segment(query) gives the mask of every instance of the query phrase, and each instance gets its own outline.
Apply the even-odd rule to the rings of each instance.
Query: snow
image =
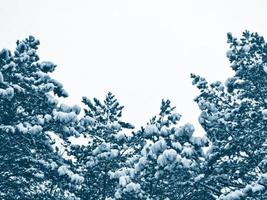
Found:
[[[98,147],[101,152],[105,151],[109,151],[110,149],[111,144],[109,143],[104,142],[100,144],[99,147]]]
[[[55,163],[57,162],[53,162],[49,164],[51,165],[50,166],[52,170],[53,170],[59,166]]]
[[[176,159],[177,153],[174,149],[168,149],[164,151],[163,154],[166,158],[168,160],[172,162]]]
[[[212,103],[211,103],[208,105],[208,109],[212,112],[216,112],[217,110],[216,106]]]
[[[68,166],[63,165],[59,167],[58,170],[59,175],[62,176],[70,173],[71,171],[66,167]]]
[[[82,124],[80,125],[86,126],[91,125],[92,127],[95,123],[95,119],[91,117],[87,116],[83,118],[82,118],[80,123]]]
[[[58,103],[58,100],[53,97],[52,95],[48,94],[46,94],[47,100],[47,102],[55,105]],[[32,85],[32,87],[33,87],[33,86]]]
[[[16,124],[16,129],[17,127],[18,131],[24,134],[26,134],[28,132],[28,128],[24,127],[25,126],[21,123],[20,122],[17,126]]]
[[[39,71],[37,72],[35,72],[34,75],[35,75],[41,79],[42,80],[48,79],[49,77],[46,73]],[[39,81],[39,80],[38,79],[38,81]]]
[[[37,123],[41,125],[44,125],[45,121],[43,117],[40,115],[38,115],[37,118]]]
[[[70,179],[71,177],[71,182],[73,182],[77,184],[80,184],[84,182],[84,178],[81,176],[77,174],[75,174],[71,175]]]
[[[169,136],[170,140],[175,141],[176,139],[175,140],[175,135],[172,134]]]
[[[91,167],[95,166],[96,162],[95,163],[94,159],[90,159],[90,160],[86,162],[86,166],[91,168]]]
[[[224,91],[224,85],[222,83],[216,88],[220,91]]]
[[[132,182],[128,184],[127,183],[126,190],[128,192],[138,192],[136,191],[140,190],[141,187],[140,184],[137,184]]]
[[[185,168],[190,168],[192,163],[192,161],[188,159],[183,157],[182,159],[181,157],[181,162]]]
[[[0,83],[3,83],[4,81],[3,75],[1,71],[0,73]]]
[[[114,122],[113,125],[112,125],[115,130],[120,130],[121,128],[121,126],[118,122]]]
[[[52,116],[48,114],[45,114],[44,118],[45,120],[45,122],[50,122],[52,120]]]
[[[233,190],[235,191],[231,191],[227,194],[223,195],[218,199],[223,200],[232,200],[245,199],[248,195],[249,194],[258,192],[263,191],[266,189],[265,184],[261,182],[266,178],[266,174],[262,174],[258,180],[257,181],[250,184],[247,184],[243,189]]]
[[[233,54],[232,50],[228,50],[226,53],[226,55],[229,59]]]
[[[6,64],[2,67],[2,70],[7,70],[7,69],[12,67],[14,65]],[[14,63],[13,61],[12,63]]]
[[[110,153],[108,152],[104,152],[97,155],[98,158],[109,159],[110,157]]]
[[[156,125],[147,125],[145,128],[145,132],[144,130],[145,134],[145,135],[150,136],[154,134],[157,134],[158,132],[158,127],[157,129]]]
[[[44,178],[44,174],[42,173],[35,173],[34,176],[38,178],[43,179]]]
[[[182,155],[189,157],[191,157],[193,155],[194,151],[192,147],[190,146],[185,146],[182,151],[181,154]]]
[[[78,121],[77,115],[73,112],[67,113],[59,111],[53,111],[54,119],[57,121],[59,121],[63,123],[75,122]]]
[[[267,74],[267,65],[266,63],[263,67],[264,72]]]
[[[182,149],[182,145],[178,142],[173,142],[171,143],[173,148],[180,151]]]
[[[96,148],[92,151],[92,155],[96,156],[96,155],[100,153],[100,149],[98,147]]]
[[[252,69],[254,66],[255,65],[248,65],[248,69]]]
[[[158,170],[155,174],[155,178],[158,179],[162,176],[164,172],[162,171],[164,170]]]
[[[192,137],[190,140],[191,143],[192,141],[192,145],[193,144],[200,147],[204,145],[207,141],[205,140],[208,138],[204,137]]]
[[[0,89],[0,97],[9,99],[13,98],[14,94],[14,89],[10,87],[9,87],[5,89]]]
[[[130,180],[128,176],[121,176],[119,179],[119,185],[123,187],[125,187]]]
[[[115,179],[116,177],[115,178],[115,173],[111,171],[107,171],[109,172],[107,173],[110,178],[111,179]]]
[[[95,157],[97,155],[102,158],[107,158],[111,155],[110,150],[111,146],[110,143],[106,143],[104,142],[102,143],[92,151],[92,153]],[[112,153],[115,154],[115,152]]]
[[[179,128],[175,127],[175,133],[174,133],[176,137],[182,136],[183,132],[182,128],[180,126]]]
[[[253,193],[261,191],[265,189],[265,187],[264,186],[257,183],[253,185],[247,185],[244,189],[244,191],[245,193],[249,191],[252,191]]]
[[[67,133],[75,137],[79,137],[80,135],[80,134],[74,127],[70,127],[68,132]]]
[[[25,93],[25,89],[16,84],[12,84],[12,86],[15,92],[21,93]]]
[[[158,154],[160,152],[164,151],[167,147],[167,145],[164,139],[160,139],[160,140],[156,142],[153,144],[152,143],[151,149],[154,154]]]
[[[168,128],[165,126],[163,126],[160,131],[160,134],[163,136],[168,136],[169,134]]]
[[[120,132],[116,134],[115,137],[116,140],[119,141],[124,140],[122,139],[126,138],[126,135],[124,133]]]
[[[207,105],[207,104],[202,98],[198,103],[199,108],[202,110],[206,109]]]
[[[250,48],[250,45],[246,44],[248,45],[244,45],[242,49],[243,49],[244,52],[249,52]]]
[[[176,121],[179,120],[180,120],[181,116],[179,113],[173,113],[171,116],[172,120]]]
[[[15,73],[14,76],[15,78],[20,80],[21,82],[24,78],[24,75],[23,77],[21,73]]]
[[[33,125],[35,126],[29,127],[29,133],[32,134],[36,134],[41,132],[42,131],[42,127],[38,125]]]
[[[62,176],[66,175],[70,178],[71,182],[73,182],[77,184],[81,184],[84,180],[85,179],[81,176],[77,174],[75,174],[69,169],[68,168],[66,165],[63,165],[59,167],[57,171],[58,171],[59,175],[60,176]]]
[[[33,134],[37,134],[41,132],[42,131],[42,127],[38,125],[31,126],[30,124],[26,124],[26,123],[24,124],[20,123],[16,125],[17,130],[22,133],[24,134],[28,133]]]
[[[263,109],[265,110],[262,110],[262,115],[265,117],[263,118],[267,118],[267,109]]]
[[[147,161],[148,160],[144,157],[141,157],[139,160],[139,164],[143,165],[144,167],[146,165]]]
[[[56,65],[49,61],[43,61],[40,65],[41,70],[45,72],[50,72],[54,71],[54,70],[56,66]]]
[[[160,166],[166,166],[166,165],[175,161],[176,161],[177,156],[177,152],[173,149],[168,149],[164,151],[163,154],[162,154],[158,157],[157,162]]]
[[[111,129],[120,130],[121,129],[121,125],[116,121],[116,122],[109,123],[108,122],[107,127]]]
[[[59,109],[60,111],[68,113],[72,111],[71,107],[63,103],[61,105],[60,103]]]
[[[205,175],[203,174],[202,174],[198,175],[198,176],[194,178],[194,181],[198,182],[199,181],[205,177]]]
[[[116,191],[114,196],[116,199],[120,199],[122,197],[120,192],[118,191]]]
[[[225,196],[221,197],[220,200],[236,200],[240,199],[243,195],[243,193],[241,191],[237,190],[238,191],[233,191],[229,193]]]
[[[9,126],[8,124],[8,126],[2,125],[0,125],[0,130],[3,130],[7,132],[8,133],[15,133],[15,128],[13,126]]]
[[[53,91],[55,87],[52,83],[46,83],[48,84],[44,84],[40,85],[38,89],[41,91],[48,92]]]
[[[183,127],[185,133],[190,139],[192,137],[193,133],[195,130],[193,125],[189,123],[186,123]]]
[[[118,179],[122,176],[126,176],[126,175],[128,171],[129,170],[125,168],[121,168],[123,169],[120,169],[114,172],[116,173],[113,174],[114,178],[118,178]]]
[[[29,50],[28,51],[28,55],[32,56],[36,54],[36,50],[35,49],[31,49]]]
[[[81,107],[80,106],[75,104],[75,105],[71,107],[73,108],[71,108],[73,112],[76,112],[74,113],[78,115],[81,111]]]
[[[63,103],[61,105],[60,103],[59,110],[66,113],[74,112],[77,116],[79,114],[81,110],[80,106],[76,105],[72,106],[72,107],[67,105]]]
[[[135,164],[135,172],[138,172],[144,169],[147,163],[147,159],[145,157],[141,157],[138,162],[139,163]]]
[[[116,149],[111,149],[110,154],[112,158],[118,157],[119,153],[120,152]]]

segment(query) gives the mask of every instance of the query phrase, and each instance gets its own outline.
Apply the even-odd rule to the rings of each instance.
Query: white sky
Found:
[[[39,54],[42,60],[50,60],[58,65],[54,77],[63,83],[70,96],[67,101],[72,104],[79,104],[82,96],[103,98],[108,91],[113,92],[125,107],[124,118],[136,125],[144,125],[153,115],[158,113],[160,104],[162,98],[169,98],[183,117],[184,121],[193,123],[197,128],[198,133],[202,132],[197,121],[199,113],[198,106],[192,101],[198,92],[191,84],[190,76],[191,72],[204,76],[210,81],[220,80],[225,81],[232,73],[225,55],[228,47],[226,43],[226,33],[231,32],[238,37],[246,29],[257,32],[267,37],[267,1],[261,0],[208,0],[164,1],[150,0],[121,1],[101,0],[96,1],[82,0],[0,0],[0,48],[9,48],[13,50],[17,39],[23,39],[31,34],[40,39],[41,43]]]

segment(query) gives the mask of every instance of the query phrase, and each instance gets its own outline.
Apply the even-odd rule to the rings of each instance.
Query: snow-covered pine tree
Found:
[[[223,200],[252,199],[267,199],[267,103],[267,46],[263,38],[256,33],[250,33],[246,30],[241,39],[234,38],[229,32],[228,37],[228,42],[230,45],[230,49],[227,53],[231,66],[235,73],[234,76],[227,80],[225,85],[218,81],[209,85],[205,79],[192,74],[193,82],[200,90],[200,94],[195,100],[198,104],[201,111],[199,122],[205,130],[209,139],[212,143],[205,162],[203,183],[210,186],[210,189],[202,188],[210,193],[215,197]]]
[[[123,108],[112,93],[108,93],[103,103],[95,97],[92,101],[86,97],[83,98],[83,102],[86,106],[85,110],[85,114],[80,123],[87,129],[83,133],[89,140],[88,146],[72,145],[72,153],[77,159],[77,167],[84,175],[84,182],[81,190],[77,191],[77,196],[83,199],[105,199],[113,195],[117,180],[110,179],[108,172],[120,168],[126,159],[126,152],[129,147],[127,146],[129,137],[125,131],[134,128],[131,124],[121,121],[122,111]]]
[[[193,193],[194,189],[194,185],[202,179],[202,175],[199,173],[204,154],[201,148],[209,144],[206,137],[193,137],[194,128],[191,124],[187,124],[177,127],[177,123],[180,119],[180,115],[174,112],[175,107],[172,107],[169,100],[162,100],[161,110],[158,116],[153,117],[147,125],[133,135],[131,148],[132,154],[130,158],[125,162],[125,166],[117,171],[109,172],[110,177],[120,181],[113,199],[194,199]]]
[[[60,137],[67,138],[72,133],[64,131],[64,127],[68,124],[72,126],[76,119],[76,114],[73,112],[60,112],[55,97],[64,97],[68,96],[61,83],[49,77],[49,73],[54,71],[56,65],[50,62],[38,62],[39,58],[37,52],[39,41],[32,36],[22,41],[17,41],[16,51],[12,54],[8,49],[3,49],[0,53],[0,161],[0,198],[5,200],[14,199],[65,199],[67,192],[63,187],[58,170],[58,167],[66,162],[59,153],[54,150],[52,146],[53,141],[51,133]]]

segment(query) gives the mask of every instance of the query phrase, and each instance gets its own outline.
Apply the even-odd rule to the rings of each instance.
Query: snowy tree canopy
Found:
[[[14,54],[4,48],[0,53],[0,114],[0,130],[1,134],[0,163],[0,195],[1,199],[18,199],[22,198],[27,199],[43,199],[45,195],[48,198],[59,198],[64,195],[64,191],[58,182],[58,178],[57,167],[66,162],[61,156],[53,147],[53,141],[51,133],[63,138],[68,136],[63,131],[64,125],[74,127],[75,121],[73,118],[64,124],[60,122],[57,114],[61,108],[57,106],[58,101],[54,96],[62,97],[66,97],[67,93],[63,88],[62,84],[50,77],[49,73],[55,69],[56,65],[50,62],[38,62],[39,58],[37,52],[39,41],[31,36],[22,41],[17,41],[17,46]],[[65,116],[70,114],[64,111]],[[69,116],[64,117],[69,119]]]
[[[191,73],[192,82],[199,90],[199,95],[194,99],[200,110],[199,122],[205,131],[205,135],[200,137],[191,123],[180,124],[181,115],[177,113],[169,100],[162,100],[159,114],[153,117],[143,127],[137,128],[122,119],[123,107],[110,91],[103,101],[96,98],[83,97],[81,105],[68,105],[61,103],[61,98],[67,98],[68,94],[61,83],[49,76],[56,68],[55,64],[49,61],[40,61],[37,53],[39,41],[32,36],[18,42],[14,53],[7,49],[0,50],[0,198],[4,200],[17,199],[43,199],[92,200],[96,199],[115,200],[141,199],[150,200],[216,200],[267,199],[267,45],[262,37],[257,34],[245,31],[239,40],[230,33],[226,36],[230,47],[226,55],[235,74],[224,83],[219,81],[209,84],[205,78]],[[80,141],[84,140],[82,144],[73,143],[74,138]]]
[[[200,90],[200,94],[195,100],[198,104],[201,111],[199,121],[205,130],[209,139],[212,143],[211,147],[207,155],[204,171],[206,176],[205,181],[212,189],[210,191],[214,196],[223,199],[240,199],[244,196],[255,198],[254,189],[250,189],[246,190],[247,186],[253,184],[266,173],[266,142],[267,126],[265,112],[267,105],[267,76],[265,69],[267,58],[267,46],[263,38],[256,33],[250,33],[246,31],[241,39],[234,38],[229,32],[228,37],[228,42],[230,45],[230,49],[227,53],[232,68],[235,72],[234,76],[228,79],[225,84],[218,82],[213,83],[209,85],[205,79],[192,74],[193,82]],[[255,193],[260,193],[257,199],[266,196],[266,185],[262,184],[259,190],[255,189]],[[242,192],[239,196],[235,194]]]
[[[135,128],[129,123],[127,123],[120,120],[122,113],[123,105],[122,107],[112,93],[108,93],[104,101],[102,102],[94,97],[92,101],[84,96],[82,101],[86,107],[84,110],[85,115],[81,118],[80,123],[84,128],[83,134],[89,141],[88,145],[84,146],[75,145],[71,147],[71,152],[77,158],[76,167],[83,173],[85,180],[81,189],[82,190],[76,191],[77,195],[82,199],[103,199],[112,196],[116,185],[115,181],[109,178],[108,172],[111,170],[116,170],[125,162],[126,156],[126,151],[130,148],[128,145],[128,141],[130,137],[125,130]]]
[[[162,100],[161,109],[159,115],[152,118],[148,124],[143,129],[143,127],[133,135],[131,150],[133,152],[122,168],[114,172],[110,172],[111,179],[119,179],[118,187],[114,197],[118,199],[163,199],[167,198],[172,199],[182,199],[191,194],[193,184],[198,181],[197,178],[204,155],[201,147],[208,146],[208,139],[204,137],[193,137],[194,128],[191,124],[187,124],[177,127],[176,125],[181,116],[177,113],[174,112],[175,107],[171,107],[169,100]]]

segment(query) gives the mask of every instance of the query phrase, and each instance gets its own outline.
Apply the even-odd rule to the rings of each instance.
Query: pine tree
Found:
[[[267,153],[266,143],[267,135],[267,119],[266,115],[267,103],[267,46],[263,38],[256,33],[250,33],[246,30],[240,40],[228,33],[228,42],[230,45],[230,49],[227,53],[231,66],[235,73],[234,76],[228,79],[225,85],[218,81],[209,85],[205,79],[192,74],[193,82],[200,90],[200,94],[195,100],[198,104],[201,111],[199,122],[205,130],[212,144],[205,162],[205,166],[203,169],[205,176],[203,183],[210,186],[210,189],[202,188],[212,194],[215,198],[231,200],[234,199],[266,199],[267,195],[266,191]]]
[[[174,112],[175,107],[172,107],[169,100],[162,100],[160,115],[152,118],[146,127],[135,133],[132,139],[132,155],[126,162],[124,167],[114,172],[110,172],[110,176],[115,179],[119,179],[119,183],[115,195],[115,199],[192,199],[192,192],[194,185],[200,180],[202,176],[199,171],[204,155],[202,147],[208,144],[207,138],[195,137],[193,136],[194,128],[191,124],[186,124],[183,126],[177,127],[176,125],[180,118],[179,114]]]
[[[71,124],[76,116],[72,113],[58,112],[57,102],[55,95],[66,98],[67,94],[60,83],[49,76],[49,73],[54,71],[56,65],[50,62],[38,62],[39,58],[37,52],[39,41],[32,36],[22,41],[17,41],[16,51],[12,54],[8,49],[3,49],[0,53],[0,155],[0,199],[65,199],[65,195],[66,191],[59,182],[60,175],[57,170],[60,165],[67,162],[63,157],[56,152],[53,147],[52,133],[64,139],[70,135],[64,133],[62,124]]]
[[[129,132],[134,126],[121,120],[123,108],[112,93],[108,93],[103,103],[96,98],[92,100],[84,97],[84,116],[80,118],[80,107],[67,105],[58,103],[58,98],[68,96],[61,83],[49,76],[57,66],[51,62],[40,62],[37,53],[39,41],[32,36],[17,42],[16,51],[12,53],[6,49],[0,50],[0,198],[4,200],[15,199],[67,199],[71,200],[96,199],[148,199],[162,199],[166,200],[179,199],[187,200],[216,199],[226,200],[249,199],[258,199],[267,199],[267,45],[262,36],[246,31],[240,40],[228,33],[230,48],[227,54],[235,74],[223,84],[218,81],[210,84],[202,77],[192,74],[193,84],[199,88],[200,93],[195,99],[201,111],[199,122],[207,133],[205,137],[194,137],[194,125],[188,124],[177,126],[181,116],[177,113],[169,100],[162,100],[159,115],[153,117],[146,126],[135,132]],[[75,145],[70,141],[70,137],[79,137],[83,135],[89,140],[87,145]],[[208,152],[204,153],[203,148],[209,146]]]
[[[72,146],[72,152],[77,159],[77,166],[84,175],[84,184],[77,194],[82,199],[105,199],[112,195],[116,184],[115,180],[110,179],[108,172],[111,170],[115,170],[119,168],[125,160],[126,157],[125,152],[128,148],[127,143],[128,137],[124,131],[128,129],[134,128],[131,124],[121,121],[122,111],[123,108],[112,93],[108,93],[103,103],[96,98],[92,101],[84,96],[83,101],[87,108],[84,109],[85,115],[81,120],[81,124],[85,127],[84,135],[91,140],[87,146],[77,146],[79,145]]]

